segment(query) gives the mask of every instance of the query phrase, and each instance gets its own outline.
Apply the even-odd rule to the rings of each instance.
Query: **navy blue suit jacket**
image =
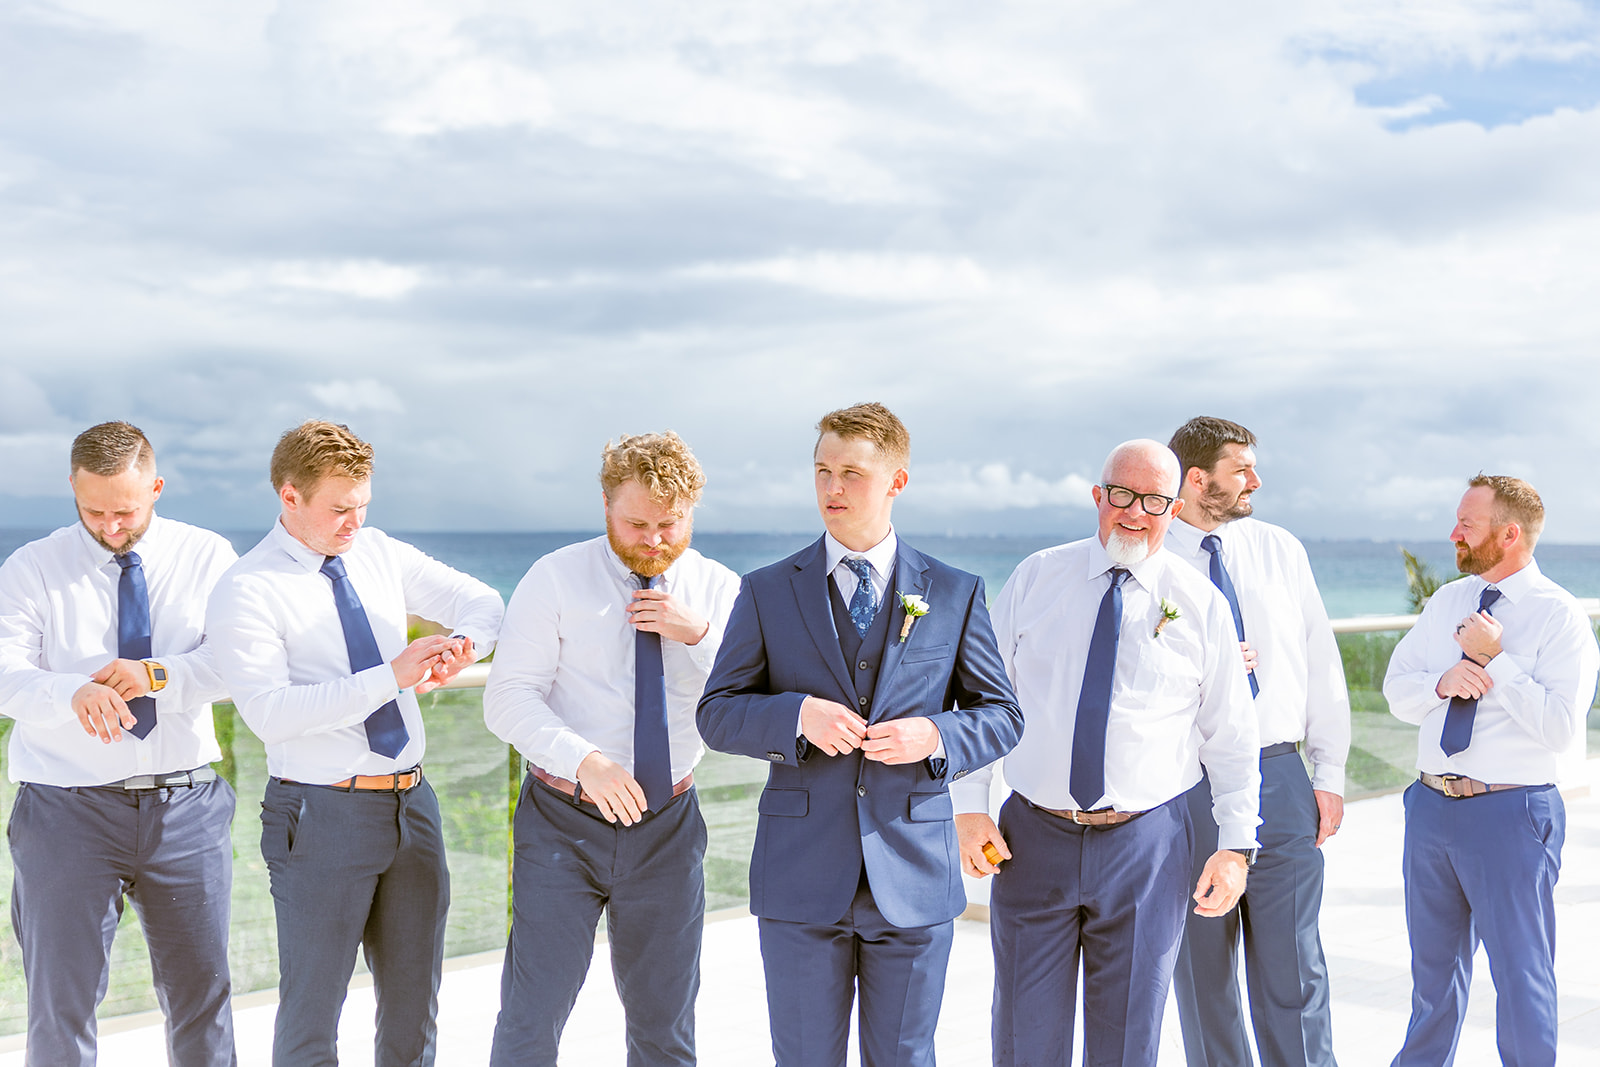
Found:
[[[843,919],[865,867],[878,910],[897,927],[925,926],[953,919],[966,907],[948,783],[998,759],[1017,744],[1023,719],[998,651],[980,579],[922,555],[900,540],[894,575],[881,611],[892,612],[888,641],[870,704],[869,722],[926,715],[938,726],[945,758],[892,766],[864,758],[859,751],[830,757],[798,736],[799,708],[808,694],[857,708],[858,698],[835,629],[822,539],[791,557],[745,576],[696,715],[700,732],[711,748],[770,761],[750,871],[751,911],[762,918],[826,924]],[[896,593],[921,594],[932,610],[914,623],[906,643],[898,641],[904,614]]]

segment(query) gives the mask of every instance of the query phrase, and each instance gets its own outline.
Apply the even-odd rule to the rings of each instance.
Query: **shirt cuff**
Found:
[[[955,814],[990,814],[989,795],[992,781],[988,779],[975,780],[970,776],[949,787]]]
[[[1344,793],[1345,779],[1345,769],[1342,765],[1338,766],[1330,765],[1316,765],[1311,779],[1313,789],[1336,794],[1342,797]]]
[[[1256,849],[1260,847],[1256,839],[1254,829],[1248,825],[1242,824],[1219,825],[1218,842],[1218,850],[1235,850]]]

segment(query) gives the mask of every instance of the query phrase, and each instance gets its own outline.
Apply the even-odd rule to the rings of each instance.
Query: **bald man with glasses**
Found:
[[[1038,552],[1020,564],[994,604],[996,639],[1027,723],[1021,742],[1003,761],[1012,792],[995,823],[988,813],[991,766],[952,786],[963,866],[969,876],[997,876],[991,895],[991,935],[995,961],[993,1057],[996,1066],[1071,1062],[1079,961],[1084,972],[1084,1063],[1155,1067],[1163,1012],[1188,908],[1211,918],[1228,913],[1242,892],[1256,845],[1259,737],[1227,601],[1208,580],[1162,547],[1169,525],[1180,511],[1178,459],[1160,443],[1141,439],[1114,449],[1092,494],[1099,516],[1098,536]],[[1219,848],[1206,859],[1197,885],[1191,877],[1194,831],[1185,793],[1201,779],[1203,766],[1213,784]]]

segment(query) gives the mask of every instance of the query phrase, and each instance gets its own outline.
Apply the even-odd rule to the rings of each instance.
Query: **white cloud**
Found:
[[[1028,471],[1013,473],[1009,464],[1002,462],[980,464],[944,462],[917,469],[913,482],[919,507],[949,511],[973,509],[987,511],[1057,507],[1092,510],[1091,480],[1072,472],[1052,481]]]
[[[757,280],[803,288],[832,295],[865,300],[914,302],[973,298],[985,294],[991,290],[990,279],[982,268],[967,257],[854,253],[823,253],[753,261],[707,264],[689,267],[678,272],[681,277],[697,280]]]
[[[370,378],[351,381],[336,380],[308,386],[307,391],[320,403],[341,412],[382,412],[403,413],[407,410],[399,395],[388,386],[376,380]]]

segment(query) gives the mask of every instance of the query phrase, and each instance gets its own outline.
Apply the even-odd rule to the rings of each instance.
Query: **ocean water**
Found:
[[[1306,541],[1306,548],[1329,614],[1334,618],[1406,612],[1406,582],[1400,548],[1407,547],[1445,577],[1455,576],[1453,549],[1446,540],[1428,542]],[[475,575],[508,597],[532,562],[556,548],[597,535],[598,531],[500,533],[389,531],[450,565]],[[923,552],[984,578],[992,599],[1018,563],[1033,552],[1057,542],[1048,537],[918,535],[906,533],[905,538]],[[741,574],[783,558],[813,541],[818,533],[696,533],[694,547]],[[1600,598],[1600,545],[1542,545],[1536,555],[1543,572],[1581,598]],[[0,557],[49,531],[37,529],[0,529]],[[223,531],[242,554],[259,540],[263,531]]]

